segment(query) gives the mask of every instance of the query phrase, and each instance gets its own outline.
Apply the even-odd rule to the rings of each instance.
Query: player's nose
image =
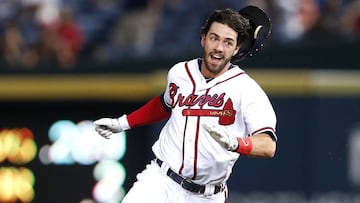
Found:
[[[215,46],[215,50],[219,52],[222,52],[224,47],[223,48],[223,44],[219,41]]]

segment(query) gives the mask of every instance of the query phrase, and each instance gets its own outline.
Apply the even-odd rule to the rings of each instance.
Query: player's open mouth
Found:
[[[221,62],[222,58],[223,60],[222,56],[215,54],[211,54],[210,57],[213,62],[217,63]]]

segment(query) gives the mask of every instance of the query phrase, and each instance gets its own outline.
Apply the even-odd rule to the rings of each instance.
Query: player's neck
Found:
[[[218,73],[214,73],[209,70],[209,68],[207,68],[205,63],[204,63],[203,59],[199,59],[198,62],[198,66],[200,71],[204,78],[205,78],[206,82],[208,82],[217,77],[221,75],[227,71],[234,67],[234,65],[230,63],[224,69]]]

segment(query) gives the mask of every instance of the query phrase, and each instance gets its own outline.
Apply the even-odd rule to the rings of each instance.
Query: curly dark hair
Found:
[[[206,21],[205,25],[201,28],[201,34],[202,34],[206,35],[208,32],[213,22],[216,22],[227,25],[238,33],[237,39],[237,43],[238,45],[245,41],[249,36],[249,31],[251,28],[249,20],[240,15],[239,13],[231,9],[228,8],[220,10],[218,9],[213,12]]]

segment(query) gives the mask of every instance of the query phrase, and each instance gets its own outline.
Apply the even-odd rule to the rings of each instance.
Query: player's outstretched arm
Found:
[[[169,117],[170,113],[166,109],[162,103],[161,96],[157,96],[138,109],[128,115],[124,115],[118,118],[102,118],[94,121],[95,129],[99,134],[105,138],[108,138],[115,133],[117,133],[136,127],[149,124],[160,121]]]
[[[276,147],[276,143],[269,135],[265,133],[261,133],[254,135],[250,137],[242,138],[233,136],[228,134],[215,126],[212,126],[204,124],[203,126],[206,131],[222,146],[227,150],[237,152],[243,155],[247,156],[267,158],[272,158],[275,154]]]
[[[133,128],[140,126],[151,124],[169,118],[170,114],[170,110],[167,109],[162,99],[164,97],[160,96],[156,96],[156,97],[152,99],[143,106],[128,115],[127,117],[130,127]]]

